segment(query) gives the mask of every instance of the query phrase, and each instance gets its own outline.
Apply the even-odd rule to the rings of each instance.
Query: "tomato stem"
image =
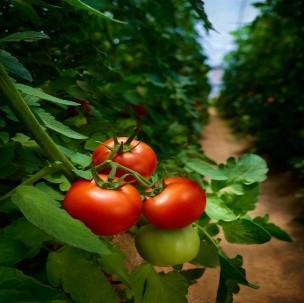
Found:
[[[17,89],[12,81],[1,63],[0,64],[0,88],[5,101],[10,108],[11,108],[18,119],[27,129],[30,133],[33,138],[37,143],[43,151],[50,161],[54,162],[58,161],[63,164],[61,168],[62,172],[68,179],[71,183],[73,181],[75,176],[73,172],[75,168],[73,165],[59,149],[55,143],[48,134],[42,127],[29,107]]]
[[[109,159],[107,159],[107,160],[96,166],[92,165],[92,169],[94,167],[92,170],[92,174],[93,173],[95,169],[96,173],[106,167],[108,167],[112,168],[111,172],[113,171],[113,169],[114,167],[116,171],[118,168],[125,171],[131,175],[141,184],[146,187],[150,187],[153,186],[153,183],[152,183],[141,175],[135,171],[131,169]],[[110,173],[109,178],[110,177],[111,173]]]

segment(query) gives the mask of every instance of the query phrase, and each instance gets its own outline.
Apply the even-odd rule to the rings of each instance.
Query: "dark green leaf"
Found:
[[[54,287],[62,287],[66,293],[69,293],[75,302],[84,303],[90,302],[91,303],[98,303],[102,302],[107,303],[114,303],[118,302],[118,297],[110,283],[101,270],[92,260],[89,254],[76,248],[65,246],[55,252],[51,252],[49,255],[47,265],[47,272],[49,280]]]
[[[198,279],[202,277],[205,271],[205,268],[190,268],[192,269],[180,270],[179,272],[183,277],[187,279],[187,282],[188,280],[190,284],[194,284]]]
[[[257,217],[253,219],[253,222],[265,229],[271,236],[283,241],[292,242],[292,239],[288,233],[276,225],[272,223],[268,223],[269,217],[269,215],[265,215],[264,217]]]
[[[247,281],[244,269],[242,267],[243,263],[243,259],[242,256],[238,255],[233,258],[230,259],[219,254],[219,259],[221,267],[221,275],[227,280],[232,280],[244,285],[248,285],[248,281]]]
[[[208,238],[205,238],[201,240],[200,249],[198,254],[193,261],[191,262],[195,264],[197,263],[205,267],[213,268],[218,266],[219,264],[218,249]]]
[[[35,187],[29,186],[19,186],[16,190],[12,197],[12,201],[17,205],[28,221],[35,225],[60,241],[87,251],[102,254],[108,254],[109,251],[104,243],[81,222],[73,218],[62,209],[58,207],[58,203],[46,194]]]
[[[66,298],[62,291],[43,284],[39,282],[31,277],[25,275],[20,271],[16,270],[12,268],[4,267],[0,267],[0,302],[11,303],[23,302],[38,303],[68,303],[71,301],[67,298]]]
[[[106,13],[102,13],[99,11],[90,6],[79,0],[66,0],[69,4],[83,10],[85,10],[98,16],[102,18],[113,22],[120,23],[125,23],[125,22],[117,20],[113,18],[108,14]]]
[[[5,238],[9,238],[21,241],[24,244],[34,247],[41,247],[44,242],[53,240],[53,238],[48,234],[44,231],[40,229],[23,218],[22,218],[15,221],[9,225],[5,227],[4,232],[4,236]]]
[[[129,274],[128,270],[125,265],[126,257],[119,248],[119,247],[110,241],[106,242],[108,248],[111,253],[103,257],[101,257],[98,261],[103,270],[108,273],[117,276],[121,281],[125,283],[125,285],[129,285]]]
[[[226,240],[231,243],[244,244],[262,244],[270,241],[271,237],[269,233],[264,229],[258,225],[251,221],[246,219],[239,219],[229,222],[222,222],[220,223],[223,228]]]
[[[30,73],[18,59],[10,54],[9,52],[2,50],[0,50],[0,63],[2,63],[7,71],[12,74],[28,81],[32,81],[33,79]]]
[[[21,41],[30,42],[36,41],[44,39],[49,39],[49,36],[48,36],[42,32],[30,31],[25,31],[23,32],[19,32],[3,37],[5,38],[0,39],[0,43],[5,42],[17,42]]]
[[[79,106],[79,104],[78,103],[67,100],[61,99],[50,95],[46,93],[39,89],[33,88],[33,87],[18,83],[16,84],[15,84],[17,89],[27,95],[33,96],[38,98],[41,99],[49,101],[56,104],[66,105],[75,106]]]
[[[41,119],[44,125],[48,128],[69,138],[76,139],[86,139],[87,137],[73,130],[61,122],[55,119],[52,115],[41,108],[33,108],[33,112]]]
[[[249,185],[243,185],[243,188],[244,194],[240,195],[239,194],[235,195],[232,195],[228,193],[221,195],[222,199],[225,203],[237,216],[246,214],[247,212],[255,209],[256,208],[256,204],[258,201],[258,199],[260,191],[260,185],[257,183]]]
[[[27,257],[31,249],[25,245],[20,241],[12,239],[4,238],[0,237],[0,265],[3,266],[13,266],[18,262]]]
[[[176,271],[172,271],[166,274],[162,273],[157,273],[153,267],[149,264],[144,264],[139,266],[138,266],[132,271],[131,276],[131,283],[132,289],[134,293],[135,301],[137,303],[141,302],[142,303],[166,303],[170,302],[179,303],[186,303],[187,301],[186,297],[187,289],[187,282],[185,278]]]

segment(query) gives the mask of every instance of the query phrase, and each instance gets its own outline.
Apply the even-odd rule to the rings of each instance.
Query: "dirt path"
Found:
[[[304,224],[295,220],[301,209],[301,202],[294,197],[296,186],[294,181],[288,173],[277,173],[269,171],[268,179],[262,184],[260,200],[257,208],[251,215],[259,215],[270,214],[270,221],[284,229],[293,237],[293,243],[287,243],[273,239],[269,243],[262,245],[233,245],[225,242],[222,246],[229,255],[241,254],[244,259],[244,265],[249,281],[260,286],[259,291],[248,287],[241,287],[240,293],[234,297],[234,303],[304,303]],[[229,156],[240,156],[249,144],[248,140],[241,140],[233,136],[223,120],[218,117],[212,110],[210,122],[204,130],[204,137],[202,141],[203,148],[207,156],[219,163],[224,163]],[[195,285],[190,288],[189,303],[215,303],[219,274],[219,269],[207,269],[205,274]]]

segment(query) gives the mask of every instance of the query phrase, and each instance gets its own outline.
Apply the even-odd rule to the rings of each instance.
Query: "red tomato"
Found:
[[[118,189],[103,189],[96,185],[95,181],[81,179],[73,183],[66,195],[64,199],[63,206],[64,208],[72,217],[81,221],[97,235],[106,236],[117,234],[124,232],[136,224],[142,212],[143,203],[139,193],[134,186],[127,184]],[[103,175],[99,176],[104,180],[106,180],[107,176]]]
[[[135,171],[144,177],[148,178],[152,175],[156,168],[157,164],[157,157],[155,153],[152,148],[148,145],[142,142],[134,140],[130,144],[130,150],[116,154],[112,160],[126,167]],[[100,164],[108,158],[111,152],[105,145],[111,148],[115,147],[115,143],[113,138],[107,140],[98,146],[94,151],[92,156],[93,158],[93,164],[96,165]],[[115,176],[119,177],[127,173],[122,170],[118,169]],[[118,143],[125,142],[129,139],[126,137],[118,137]],[[131,176],[125,180],[128,181],[135,179]],[[107,173],[110,171],[107,169],[102,173]]]
[[[206,206],[206,197],[205,193],[199,184],[189,179],[182,177],[172,177],[165,179],[165,186],[162,192],[153,197],[146,197],[144,202],[143,213],[149,222],[159,228],[164,229],[175,229],[184,227],[192,223],[199,218],[204,211]]]

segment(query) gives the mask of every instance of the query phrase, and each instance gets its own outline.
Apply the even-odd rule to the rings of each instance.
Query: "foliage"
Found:
[[[186,302],[187,288],[203,274],[205,267],[222,267],[217,298],[217,302],[230,302],[239,284],[256,287],[247,281],[241,256],[227,257],[220,247],[219,231],[223,230],[227,241],[244,244],[265,243],[272,237],[287,241],[291,240],[287,233],[269,221],[269,216],[253,218],[247,213],[254,209],[258,200],[259,184],[266,178],[267,164],[257,155],[245,155],[238,159],[228,159],[226,163],[218,166],[204,156],[197,143],[203,122],[207,120],[206,109],[209,89],[202,50],[195,40],[194,23],[202,17],[207,28],[211,26],[203,10],[202,1],[168,1],[164,2],[138,1],[78,1],[6,0],[1,3],[0,24],[6,24],[0,38],[0,81],[1,111],[0,124],[0,302],[7,302],[127,302]],[[140,127],[139,138],[153,146],[159,158],[159,174],[186,176],[198,182],[207,192],[207,210],[195,224],[201,240],[199,255],[191,262],[199,268],[190,270],[177,266],[166,273],[157,271],[152,265],[144,263],[131,269],[126,267],[126,256],[110,237],[98,237],[81,222],[70,217],[62,208],[63,197],[76,177],[90,178],[91,153],[98,144],[114,134],[126,136],[134,126]],[[135,226],[129,233],[135,233],[139,226]]]
[[[303,151],[304,109],[303,105],[304,99],[304,92],[301,80],[304,63],[302,38],[304,33],[303,23],[304,1],[300,0],[290,2],[286,0],[269,0],[264,3],[257,3],[256,7],[260,9],[261,13],[252,24],[241,28],[235,33],[236,50],[227,55],[225,64],[224,83],[220,96],[217,101],[217,106],[222,114],[232,119],[232,124],[238,132],[254,135],[256,150],[269,154],[271,158],[279,162],[281,166],[287,163],[294,165],[300,162],[296,157],[303,159]]]

